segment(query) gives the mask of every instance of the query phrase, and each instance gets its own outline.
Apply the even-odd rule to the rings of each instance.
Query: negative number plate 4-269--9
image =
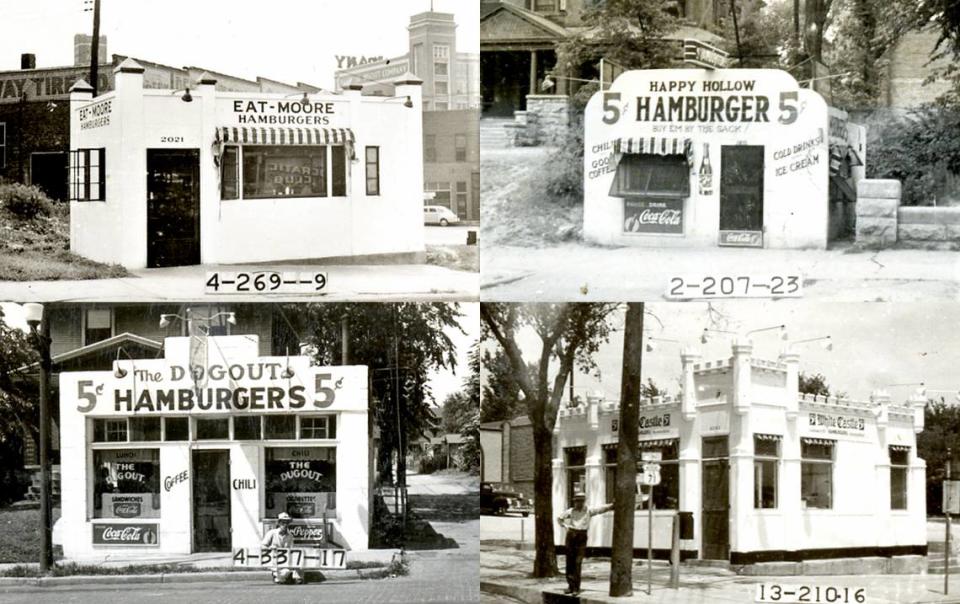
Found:
[[[666,299],[689,299],[742,298],[746,297],[757,298],[803,297],[803,277],[798,271],[780,274],[768,275],[752,275],[732,274],[675,276],[670,278],[665,294]]]

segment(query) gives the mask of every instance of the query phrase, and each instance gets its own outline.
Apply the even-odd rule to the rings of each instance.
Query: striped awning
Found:
[[[621,137],[613,141],[613,148],[615,153],[632,154],[675,155],[684,155],[691,165],[693,161],[693,148],[691,139],[671,137],[654,137]]]
[[[803,437],[801,440],[803,444],[813,445],[832,446],[836,444],[836,440],[816,438]]]
[[[677,445],[678,439],[655,439],[653,440],[643,440],[639,441],[638,446],[641,449],[645,449],[660,448]]]
[[[891,451],[908,452],[911,450],[911,446],[899,445],[889,445],[889,448]]]
[[[247,126],[222,126],[217,129],[216,138],[218,143],[232,143],[262,145],[335,145],[355,142],[355,136],[350,128],[323,128],[291,127],[287,128],[275,127]]]
[[[782,435],[769,434],[765,434],[755,433],[754,436],[757,440],[766,441],[782,441]]]

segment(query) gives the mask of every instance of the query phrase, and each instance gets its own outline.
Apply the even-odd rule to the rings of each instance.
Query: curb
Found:
[[[481,593],[506,596],[529,604],[540,604],[542,601],[542,591],[536,588],[530,587],[525,587],[489,581],[480,580],[480,589]]]
[[[243,571],[221,572],[210,572],[141,574],[117,575],[83,575],[56,577],[0,577],[0,589],[10,587],[50,587],[76,585],[108,585],[134,583],[143,584],[161,584],[218,582],[223,581],[268,582],[272,580],[270,571]],[[335,571],[320,571],[325,577],[324,581],[310,583],[347,583],[365,579],[370,575],[383,570],[382,568]]]

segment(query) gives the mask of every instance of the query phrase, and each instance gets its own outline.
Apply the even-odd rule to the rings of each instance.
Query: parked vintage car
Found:
[[[532,506],[532,501],[524,498],[522,494],[503,488],[493,483],[482,483],[480,493],[480,506],[481,514],[503,515],[509,513],[518,513],[525,517],[529,516]]]

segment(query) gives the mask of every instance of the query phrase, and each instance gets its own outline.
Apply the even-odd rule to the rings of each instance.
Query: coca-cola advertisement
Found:
[[[624,204],[624,233],[654,233],[683,234],[683,223],[682,218],[683,198],[672,198],[659,200],[643,199],[625,199]]]
[[[95,523],[92,525],[93,545],[102,545],[143,546],[159,546],[158,531],[158,525],[154,523],[121,524],[117,523]]]

